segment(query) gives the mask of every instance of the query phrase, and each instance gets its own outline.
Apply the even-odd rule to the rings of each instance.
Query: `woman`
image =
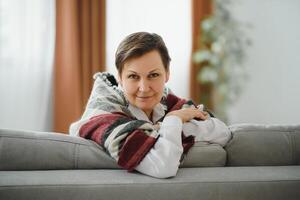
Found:
[[[206,141],[224,146],[230,138],[230,132],[224,123],[205,112],[201,106],[195,107],[193,103],[177,97],[170,92],[165,86],[170,76],[169,68],[170,58],[167,49],[160,35],[143,32],[137,32],[126,37],[120,44],[116,53],[115,63],[118,71],[118,83],[110,73],[96,73],[94,87],[85,111],[81,119],[70,126],[70,134],[93,140],[102,146],[110,156],[114,158],[120,166],[130,171],[135,170],[148,175],[159,178],[171,177],[176,175],[182,155],[197,141]]]

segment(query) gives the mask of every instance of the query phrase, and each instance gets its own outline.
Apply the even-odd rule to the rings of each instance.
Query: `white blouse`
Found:
[[[195,136],[195,141],[204,141],[218,144],[224,147],[231,137],[230,131],[228,128],[223,122],[216,118],[209,118],[203,121],[192,120],[186,123],[182,123],[182,120],[176,116],[172,115],[170,116],[166,116],[160,125],[158,132],[160,135],[154,146],[135,169],[144,174],[158,178],[168,178],[176,175],[180,164],[180,159],[182,155],[183,151],[181,135],[183,130],[185,136],[191,135]],[[165,115],[166,108],[161,104],[159,104],[153,109],[152,122],[142,110],[132,105],[129,105],[129,109],[134,116],[138,119],[147,121],[155,124],[159,119]]]

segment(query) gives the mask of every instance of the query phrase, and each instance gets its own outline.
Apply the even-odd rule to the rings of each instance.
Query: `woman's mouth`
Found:
[[[152,97],[150,96],[137,96],[137,98],[139,98],[146,99]]]
[[[151,96],[136,96],[138,99],[143,100],[147,100],[153,97]]]

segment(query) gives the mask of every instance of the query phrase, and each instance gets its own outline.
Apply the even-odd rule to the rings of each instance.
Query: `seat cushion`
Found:
[[[36,170],[59,169],[115,169],[119,167],[113,159],[105,153],[105,152],[99,145],[92,141],[83,138],[51,132],[41,132],[17,130],[0,129],[0,170]],[[217,145],[211,145],[207,143],[196,143],[194,147],[192,147],[185,159],[181,167],[217,166],[224,166],[226,159],[226,153],[223,148]]]
[[[154,200],[180,200],[185,199],[196,200],[200,199],[213,200],[219,199],[238,200],[246,199],[261,200],[280,200],[284,199],[295,200],[299,200],[300,194],[300,166],[277,166],[275,167],[221,167],[199,168],[189,168],[179,169],[177,176],[173,178],[165,179],[157,179],[137,173],[129,173],[124,170],[61,170],[39,171],[0,171],[0,199],[11,200],[36,199],[51,200],[49,199],[64,200],[97,200],[101,199],[114,200],[120,199],[125,200],[143,199]]]

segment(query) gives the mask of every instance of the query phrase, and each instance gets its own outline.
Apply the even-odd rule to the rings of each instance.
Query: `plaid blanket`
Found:
[[[82,138],[90,139],[101,145],[109,155],[117,161],[118,165],[130,171],[132,171],[141,161],[154,145],[160,135],[153,124],[143,120],[137,120],[128,109],[128,103],[125,98],[121,89],[117,88],[117,83],[112,74],[105,72],[95,74],[95,83],[84,115],[90,115],[87,113],[98,113],[94,116],[90,116],[89,120],[80,127],[79,134]],[[172,94],[168,89],[165,89],[161,103],[167,106],[167,110],[166,114],[171,111],[180,109],[182,108],[194,106],[193,102],[181,99]],[[182,133],[182,143],[185,154],[194,143],[194,136],[185,137]]]

